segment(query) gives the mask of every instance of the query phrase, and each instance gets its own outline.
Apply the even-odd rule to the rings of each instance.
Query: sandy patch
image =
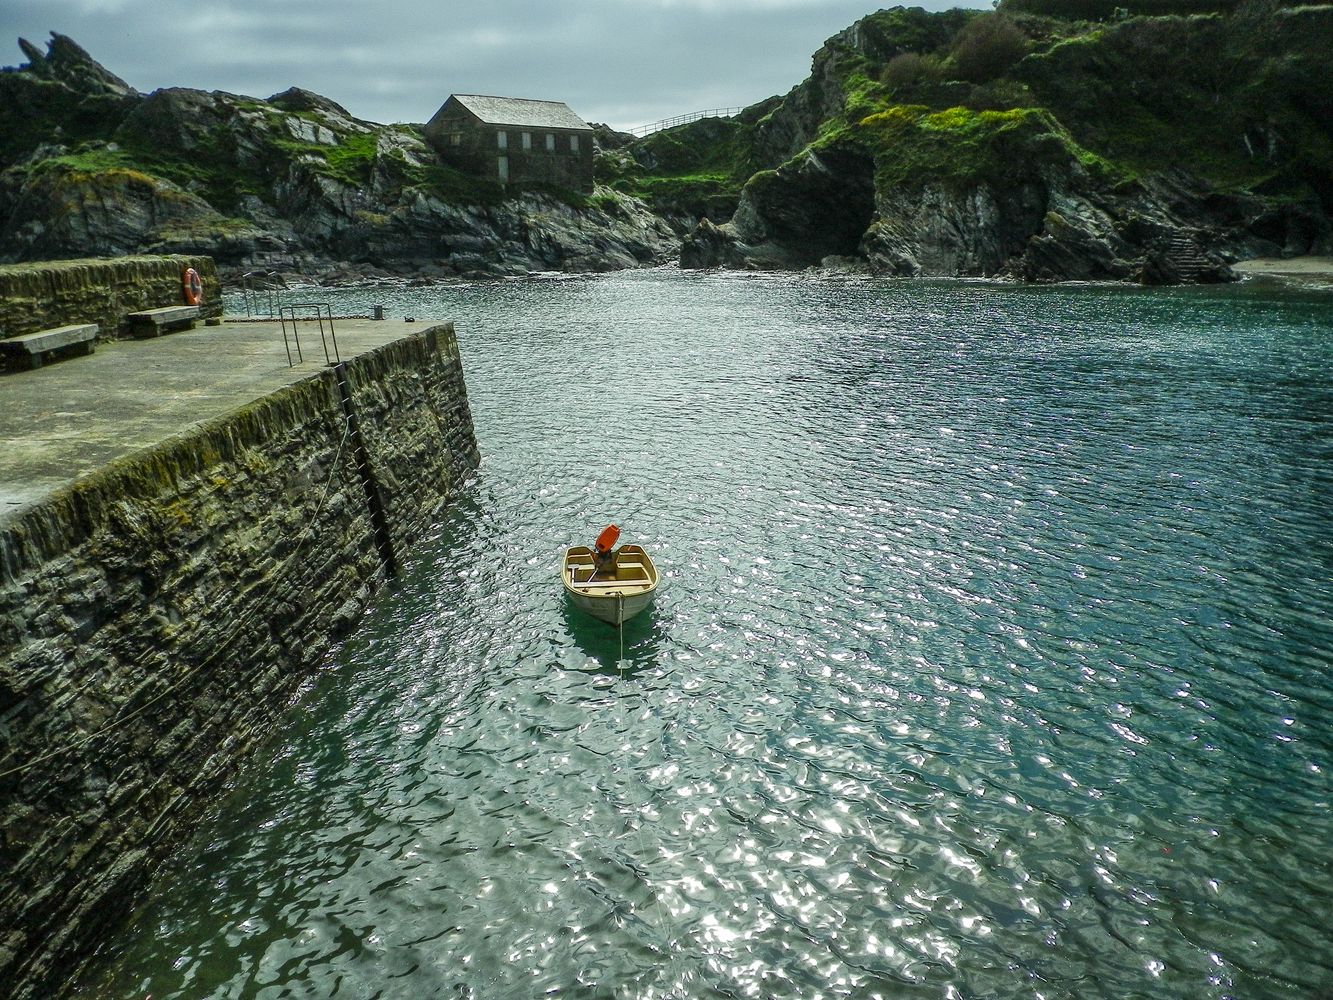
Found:
[[[1233,269],[1244,276],[1265,276],[1308,283],[1333,284],[1333,257],[1308,256],[1287,259],[1263,258],[1239,262],[1232,265]]]

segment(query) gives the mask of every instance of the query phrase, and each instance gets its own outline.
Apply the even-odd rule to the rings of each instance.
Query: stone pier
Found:
[[[290,368],[277,324],[223,324],[155,339],[106,343],[90,356],[0,377],[0,867],[0,982],[19,1000],[55,995],[170,850],[191,832],[189,824],[252,747],[268,737],[296,685],[355,624],[376,587],[427,529],[479,462],[454,329],[448,323],[337,322],[341,366],[326,364],[317,329],[302,325],[306,362]]]

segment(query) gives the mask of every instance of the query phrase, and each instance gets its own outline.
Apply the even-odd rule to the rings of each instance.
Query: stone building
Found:
[[[563,102],[452,94],[426,125],[424,135],[445,163],[472,175],[505,183],[547,183],[587,193],[593,188],[593,130]]]

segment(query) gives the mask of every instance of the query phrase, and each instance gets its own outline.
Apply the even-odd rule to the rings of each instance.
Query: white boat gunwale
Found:
[[[626,545],[617,550],[614,577],[597,573],[592,549],[586,546],[574,546],[567,549],[562,564],[562,582],[565,590],[574,604],[594,617],[617,626],[643,610],[652,602],[659,579],[656,568],[647,552],[637,545]]]

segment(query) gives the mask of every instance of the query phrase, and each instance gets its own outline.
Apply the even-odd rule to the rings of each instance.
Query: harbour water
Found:
[[[353,636],[275,725],[275,741],[235,783],[85,980],[79,995],[135,998],[732,997],[1313,997],[1333,992],[1333,295],[1267,289],[1022,288],[974,284],[659,271],[426,289],[329,293],[336,310],[382,303],[390,316],[456,320],[483,463],[482,472]],[[611,520],[652,552],[665,581],[655,609],[620,632],[566,608],[556,573],[564,546],[588,542]]]

